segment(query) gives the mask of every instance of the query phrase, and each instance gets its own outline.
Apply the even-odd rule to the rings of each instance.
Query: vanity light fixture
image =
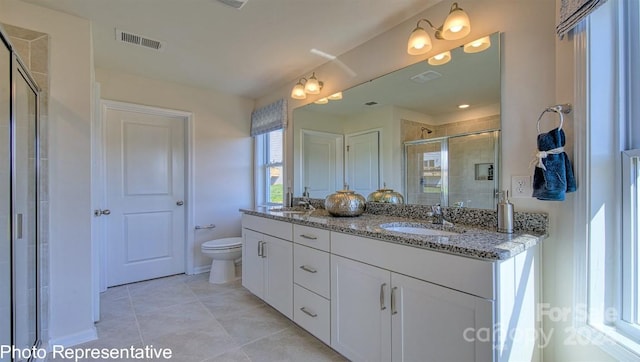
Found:
[[[322,98],[321,98],[313,102],[316,104],[327,104],[329,101],[330,100],[326,97]]]
[[[426,22],[435,32],[435,39],[454,40],[460,39],[470,34],[470,21],[468,15],[459,7],[456,1],[451,6],[450,11],[443,25],[437,28],[427,19],[420,19],[417,23],[416,27],[412,32],[408,40],[407,51],[409,55],[417,55],[424,54],[431,50],[432,46],[431,38],[424,28],[419,25],[422,21]]]
[[[299,80],[293,88],[291,94],[291,98],[296,99],[306,99],[306,94],[319,94],[323,86],[323,82],[318,80],[315,75],[315,72],[313,72],[311,77],[307,78],[300,78]]]
[[[464,45],[463,49],[465,53],[476,53],[481,52],[487,49],[491,46],[491,41],[489,36],[486,36],[468,43]]]
[[[451,53],[450,51],[446,51],[444,52],[436,55],[429,58],[427,62],[431,65],[437,66],[438,65],[442,65],[448,63],[451,59]]]

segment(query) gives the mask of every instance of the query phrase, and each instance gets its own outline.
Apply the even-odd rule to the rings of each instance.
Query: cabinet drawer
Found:
[[[294,284],[294,321],[303,328],[315,336],[329,346],[331,341],[330,336],[330,302],[324,298],[307,290],[300,286]]]
[[[310,227],[294,224],[293,227],[293,241],[297,243],[305,245],[318,249],[323,250],[328,252],[330,243],[330,232],[326,230]]]
[[[326,298],[330,299],[330,258],[328,253],[307,247],[302,245],[294,244],[294,282]]]
[[[388,242],[335,232],[331,234],[331,253],[419,279],[477,296],[488,299],[496,299],[496,289],[494,284],[495,266],[493,262],[475,259],[434,251],[396,244]]]
[[[249,229],[265,234],[277,237],[285,240],[292,241],[292,224],[290,223],[252,215],[244,214],[242,216],[242,227]]]

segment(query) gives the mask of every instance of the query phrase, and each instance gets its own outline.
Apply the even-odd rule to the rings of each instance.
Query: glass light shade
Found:
[[[302,83],[298,82],[293,88],[291,94],[291,98],[296,99],[305,99],[306,95],[304,87]]]
[[[328,100],[341,100],[343,97],[342,92],[338,92],[333,94],[328,97]]]
[[[444,23],[441,34],[445,40],[455,40],[460,39],[466,36],[470,33],[470,21],[468,15],[461,9],[457,7],[451,11],[447,17]]]
[[[325,98],[321,98],[315,101],[314,103],[317,104],[327,104],[329,101],[326,97]]]
[[[465,44],[463,48],[465,53],[477,53],[485,50],[489,48],[491,45],[490,37],[486,35],[486,37],[481,38]]]
[[[451,53],[450,51],[446,51],[444,52],[436,55],[428,59],[428,63],[431,65],[442,65],[448,63],[451,59]]]
[[[304,91],[308,94],[319,94],[320,92],[320,84],[316,77],[315,76],[315,72],[306,82],[304,87]]]
[[[413,55],[417,55],[424,54],[431,50],[432,46],[432,42],[430,37],[428,33],[421,27],[416,27],[411,34],[408,41],[407,50],[408,54]]]

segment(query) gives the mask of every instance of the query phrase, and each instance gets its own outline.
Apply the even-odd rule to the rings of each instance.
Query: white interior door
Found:
[[[107,207],[111,212],[106,218],[107,285],[112,286],[185,272],[185,119],[178,116],[150,114],[135,111],[108,109],[105,116],[106,187]]]
[[[302,150],[301,154],[302,168],[300,191],[301,192],[307,187],[312,198],[323,198],[332,193],[343,188],[344,179],[343,176],[343,135],[316,131],[302,130]]]
[[[366,197],[371,193],[379,189],[380,170],[379,153],[379,131],[372,131],[370,132],[347,136],[347,168],[348,176],[347,181],[350,189]]]

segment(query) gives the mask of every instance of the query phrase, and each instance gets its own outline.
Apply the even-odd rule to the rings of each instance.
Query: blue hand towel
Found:
[[[568,157],[564,151],[565,139],[564,131],[560,128],[556,128],[548,132],[539,134],[537,138],[538,152],[538,163],[535,169],[533,183],[533,197],[541,200],[560,201],[564,201],[566,192],[574,192],[576,189],[576,184],[571,163]]]

